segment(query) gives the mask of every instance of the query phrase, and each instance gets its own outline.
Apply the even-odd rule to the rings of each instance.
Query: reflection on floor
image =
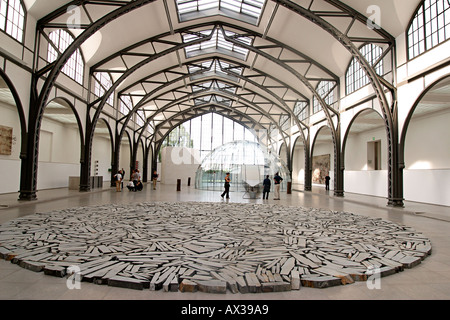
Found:
[[[381,198],[351,194],[347,194],[343,197],[334,197],[332,191],[328,192],[318,187],[311,192],[301,191],[303,186],[293,186],[295,191],[290,194],[282,193],[281,201],[273,200],[273,193],[269,200],[255,199],[245,199],[243,193],[231,193],[230,203],[266,203],[319,208],[355,213],[371,217],[379,217],[397,223],[412,227],[432,240],[433,254],[415,268],[382,279],[380,288],[371,289],[365,282],[358,282],[351,285],[334,287],[323,290],[319,289],[306,288],[296,291],[264,294],[257,299],[297,300],[318,299],[324,300],[335,299],[450,299],[450,243],[448,239],[450,228],[450,208],[411,202],[405,202],[405,208],[391,208],[386,206],[388,200]],[[256,299],[250,294],[234,294],[216,295],[199,292],[188,294],[177,292],[171,293],[145,290],[141,291],[102,286],[90,283],[81,282],[81,289],[69,289],[65,279],[46,276],[42,273],[35,273],[0,259],[0,299],[49,299],[53,300],[84,299],[108,300],[115,299],[127,300],[150,299],[168,300],[183,299]],[[155,191],[147,185],[142,192],[130,192],[126,190],[117,193],[114,188],[106,188],[85,193],[64,189],[47,190],[38,192],[38,200],[31,202],[21,202],[17,200],[18,194],[0,195],[0,223],[31,214],[65,208],[114,203],[135,203],[153,201],[182,202],[191,201],[225,202],[220,196],[220,192],[200,191],[192,187],[182,186],[181,191],[176,192],[176,185],[158,185]]]

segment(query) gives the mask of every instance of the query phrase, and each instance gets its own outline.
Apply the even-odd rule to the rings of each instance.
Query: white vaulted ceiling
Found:
[[[266,1],[262,8],[262,13],[256,24],[252,15],[242,16],[232,10],[220,10],[213,8],[208,11],[195,11],[193,20],[180,19],[176,1],[192,3],[196,1],[174,0],[155,0],[147,3],[105,23],[80,46],[87,67],[93,72],[109,72],[117,86],[114,91],[120,96],[129,96],[134,103],[145,110],[145,116],[150,118],[154,125],[170,118],[173,125],[193,115],[196,108],[202,107],[194,102],[201,98],[213,96],[214,100],[209,100],[209,105],[219,105],[223,111],[243,122],[253,122],[266,127],[278,123],[282,115],[293,116],[293,110],[297,101],[308,101],[315,95],[312,91],[321,80],[340,82],[353,56],[349,50],[334,36],[322,27],[290,9],[285,4],[293,4],[315,14],[338,30],[352,39],[355,46],[362,46],[364,39],[382,43],[387,48],[383,35],[367,27],[367,18],[376,16],[384,34],[391,41],[404,32],[420,0],[324,0]],[[91,24],[124,5],[135,1],[102,1],[24,0],[28,14],[41,24],[46,34],[67,23],[72,34],[78,37]],[[194,40],[210,34],[215,32],[211,42],[200,50],[196,47],[187,48],[191,54],[187,55],[182,43],[187,39]],[[204,84],[214,80],[233,88],[232,92],[215,87],[208,88]],[[216,66],[208,70],[207,65],[233,67],[228,75]],[[221,6],[243,2],[236,0],[222,0]],[[198,76],[189,76],[194,71],[203,65],[204,70]],[[244,5],[256,5],[261,1],[245,0]],[[193,91],[195,86],[204,87],[204,91]],[[216,1],[198,0],[199,5]],[[78,23],[82,28],[75,28],[69,23]],[[138,65],[146,59],[151,59],[148,63]],[[77,5],[68,9],[67,4]]]

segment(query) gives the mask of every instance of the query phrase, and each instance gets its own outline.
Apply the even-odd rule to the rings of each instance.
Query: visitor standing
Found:
[[[230,173],[226,173],[224,187],[225,190],[224,191],[221,195],[221,196],[223,199],[226,194],[226,199],[229,199],[229,192],[231,179],[230,178]]]
[[[329,175],[328,174],[325,178],[325,189],[328,190],[329,190],[330,184],[330,179],[331,179]]]
[[[273,196],[275,196],[274,200],[280,200],[280,191],[281,181],[283,181],[284,180],[280,177],[278,172],[277,172],[274,177],[275,195]]]
[[[153,183],[153,190],[156,190],[156,186],[158,177],[159,176],[156,170],[153,173],[152,177]]]
[[[115,177],[116,187],[116,192],[121,192],[121,186],[123,178],[121,173],[120,171],[113,177]]]
[[[271,186],[271,182],[269,178],[269,175],[267,175],[263,182],[263,199],[268,200],[268,196],[270,191]]]

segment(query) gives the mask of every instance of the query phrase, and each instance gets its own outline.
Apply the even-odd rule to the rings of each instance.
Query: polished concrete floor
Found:
[[[278,293],[250,294],[216,294],[151,291],[147,290],[141,291],[111,287],[82,282],[80,289],[69,289],[65,278],[58,278],[26,270],[5,260],[0,260],[0,299],[23,300],[144,300],[254,300],[370,300],[450,300],[450,208],[406,201],[404,209],[387,207],[387,200],[382,198],[351,194],[347,194],[343,197],[334,197],[332,191],[328,192],[319,187],[315,187],[312,192],[303,192],[301,186],[294,186],[292,194],[282,193],[280,201],[272,200],[273,194],[266,200],[259,199],[255,200],[245,199],[242,193],[231,193],[229,202],[258,203],[277,203],[284,205],[327,208],[333,210],[344,211],[374,217],[378,217],[415,228],[431,240],[433,249],[432,255],[416,267],[381,279],[379,288],[371,289],[366,282],[359,282],[349,285],[322,289],[302,288],[298,291]],[[38,200],[30,202],[17,201],[18,194],[0,195],[0,224],[22,216],[64,208],[115,203],[133,203],[151,201],[167,201],[171,202],[186,201],[227,202],[221,199],[219,192],[197,190],[193,187],[182,186],[182,190],[177,193],[175,185],[158,185],[157,190],[152,190],[151,186],[146,184],[144,191],[135,193],[125,190],[119,193],[113,188],[106,187],[86,193],[64,189],[47,190],[38,192]]]

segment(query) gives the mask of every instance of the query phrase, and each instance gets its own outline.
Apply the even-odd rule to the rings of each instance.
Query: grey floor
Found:
[[[322,289],[302,288],[298,291],[278,293],[250,294],[208,294],[200,292],[194,293],[172,293],[145,290],[141,291],[111,287],[82,282],[80,289],[69,289],[65,278],[58,278],[26,270],[7,261],[0,260],[0,299],[21,300],[183,300],[266,300],[423,300],[450,300],[450,208],[406,201],[405,208],[387,208],[387,200],[382,198],[351,194],[346,194],[344,198],[336,197],[319,187],[315,187],[312,192],[303,192],[301,186],[294,186],[294,191],[289,195],[284,192],[279,202],[269,198],[268,203],[277,203],[285,205],[326,208],[385,219],[412,227],[432,240],[433,253],[417,267],[381,279],[379,289],[369,289],[366,282],[359,282],[349,285]],[[0,224],[22,216],[64,208],[112,203],[132,203],[150,201],[195,201],[218,202],[223,201],[220,197],[220,192],[200,191],[192,187],[183,186],[180,192],[176,192],[176,185],[158,185],[157,190],[153,190],[146,184],[144,191],[136,193],[125,191],[117,193],[114,188],[107,187],[86,193],[81,193],[64,189],[47,190],[38,192],[38,201],[22,202],[17,201],[18,194],[0,195]],[[264,203],[261,199],[254,200],[244,199],[242,193],[231,193],[231,202],[248,203]]]

